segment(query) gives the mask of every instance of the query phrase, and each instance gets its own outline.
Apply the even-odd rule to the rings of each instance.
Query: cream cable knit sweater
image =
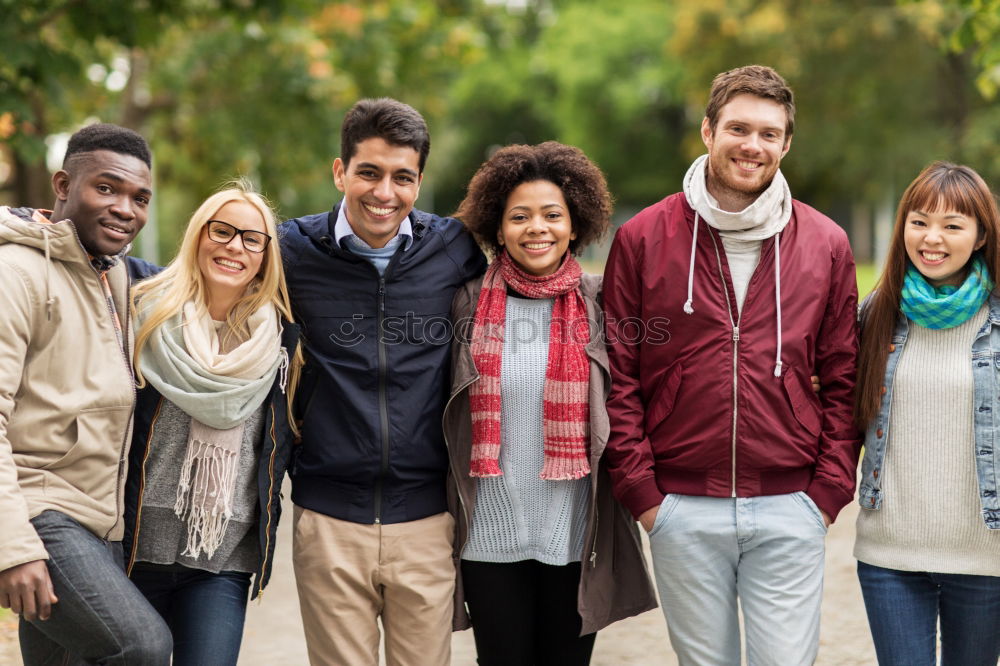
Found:
[[[861,510],[858,519],[854,556],[863,562],[880,567],[909,571],[1000,576],[1000,530],[987,530],[982,518],[974,456],[973,401],[973,379],[970,360],[971,343],[988,316],[986,306],[959,327],[932,331],[910,322],[908,338],[895,374],[889,424],[889,439],[881,472],[883,497],[881,510]]]

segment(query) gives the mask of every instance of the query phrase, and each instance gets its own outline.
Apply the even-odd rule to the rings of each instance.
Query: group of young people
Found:
[[[600,169],[578,149],[555,142],[499,148],[476,172],[453,218],[414,209],[431,143],[420,113],[390,98],[360,100],[346,115],[332,180],[344,198],[330,211],[278,223],[267,200],[240,181],[211,196],[193,213],[175,259],[165,269],[126,255],[146,219],[152,191],[149,148],[139,134],[110,124],[91,125],[74,134],[53,184],[53,210],[0,207],[0,569],[0,605],[18,612],[24,663],[236,664],[248,597],[260,596],[271,575],[283,477],[291,474],[294,514],[293,563],[310,661],[314,664],[378,664],[381,622],[388,664],[448,664],[452,630],[472,627],[480,664],[587,664],[601,628],[657,606],[636,523],[648,533],[655,581],[673,648],[684,664],[773,664],[811,664],[817,656],[826,528],[855,494],[858,457],[864,443],[855,556],[879,664],[935,664],[939,619],[942,664],[995,665],[1000,654],[1000,464],[995,456],[993,414],[1000,388],[1000,297],[993,293],[1000,265],[1000,215],[990,189],[971,168],[939,162],[921,172],[902,196],[883,275],[859,309],[852,253],[842,228],[792,196],[779,167],[793,136],[795,108],[790,87],[769,67],[748,65],[716,76],[700,132],[708,153],[692,162],[681,190],[644,210],[617,230],[603,277],[584,274],[576,256],[609,230],[613,201]]]

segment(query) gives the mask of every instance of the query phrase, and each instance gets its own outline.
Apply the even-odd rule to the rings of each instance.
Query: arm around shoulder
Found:
[[[438,222],[444,240],[445,250],[451,260],[455,263],[463,283],[479,276],[485,272],[487,265],[486,258],[472,236],[460,221],[454,218],[441,218]]]
[[[822,428],[814,476],[807,492],[821,510],[834,520],[841,509],[852,500],[856,482],[856,470],[861,444],[861,435],[853,421],[853,399],[858,348],[856,265],[845,235],[834,249],[831,264],[830,290],[821,328],[816,340],[816,370],[823,388],[819,395],[822,412]]]
[[[659,506],[664,496],[656,484],[652,446],[645,432],[645,407],[640,386],[641,343],[618,335],[622,323],[642,316],[641,266],[634,258],[627,227],[622,227],[615,237],[606,266],[602,291],[612,384],[607,406],[611,428],[605,455],[615,497],[638,519],[648,517],[648,511]]]

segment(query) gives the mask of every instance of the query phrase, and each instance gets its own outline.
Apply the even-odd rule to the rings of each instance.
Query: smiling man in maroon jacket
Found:
[[[791,90],[772,68],[750,65],[716,76],[700,133],[709,153],[695,160],[684,179],[683,190],[644,210],[618,230],[609,258],[604,283],[613,386],[608,408],[613,426],[607,456],[616,494],[649,533],[657,583],[673,646],[683,664],[739,664],[741,647],[736,600],[744,611],[749,664],[811,665],[817,653],[826,528],[853,496],[860,441],[851,421],[857,342],[855,318],[857,298],[853,258],[844,230],[817,211],[793,199],[778,165],[791,146],[795,109]],[[634,331],[653,330],[653,322],[668,322],[669,336],[636,336]],[[809,387],[813,373],[825,387],[818,396]]]

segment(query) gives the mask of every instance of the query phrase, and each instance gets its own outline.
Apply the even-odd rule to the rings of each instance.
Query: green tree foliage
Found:
[[[16,173],[13,179],[15,194],[20,200],[37,204],[39,199],[48,200],[48,178],[44,171],[45,140],[50,132],[58,131],[81,121],[80,114],[95,111],[105,115],[129,97],[110,98],[98,72],[87,72],[88,66],[105,63],[116,55],[146,48],[157,43],[168,27],[198,17],[225,16],[243,17],[270,15],[288,8],[282,0],[111,0],[0,0],[0,40],[5,54],[0,60],[0,137],[8,148]]]
[[[365,3],[305,0],[0,0],[0,32],[5,52],[0,61],[0,149],[12,169],[6,199],[44,206],[50,197],[43,160],[46,137],[96,118],[129,125],[148,135],[154,148],[163,254],[168,254],[193,206],[227,177],[249,174],[288,216],[327,209],[336,197],[328,170],[339,149],[339,126],[344,112],[358,97],[390,95],[412,104],[427,116],[434,141],[420,206],[444,213],[454,210],[474,169],[499,145],[555,139],[579,146],[604,168],[621,211],[630,212],[677,190],[688,163],[704,150],[698,132],[712,77],[719,71],[754,62],[773,65],[787,77],[797,94],[797,128],[785,169],[796,195],[846,222],[852,209],[892,201],[922,165],[939,158],[969,162],[995,183],[1000,176],[1000,113],[988,100],[1000,79],[1000,0],[674,0],[369,0]]]
[[[979,71],[975,81],[981,94],[988,99],[994,99],[1000,89],[1000,0],[899,0],[902,5],[922,5],[931,9],[939,19],[933,27],[941,34],[941,46],[954,53],[970,52]]]

